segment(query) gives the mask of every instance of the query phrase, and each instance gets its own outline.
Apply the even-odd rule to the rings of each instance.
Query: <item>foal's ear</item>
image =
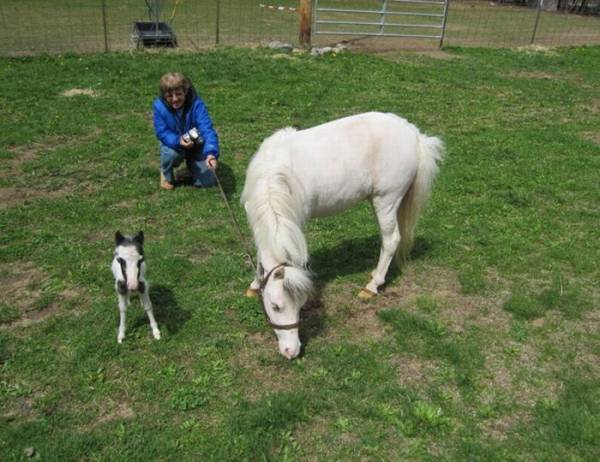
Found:
[[[275,271],[275,272],[273,275],[274,279],[284,279],[285,273],[284,268],[282,267]]]
[[[116,231],[115,236],[115,241],[117,246],[121,245],[121,243],[126,239],[120,231]]]
[[[144,234],[142,230],[140,230],[136,236],[134,236],[133,240],[137,242],[141,245],[143,245],[144,241]]]

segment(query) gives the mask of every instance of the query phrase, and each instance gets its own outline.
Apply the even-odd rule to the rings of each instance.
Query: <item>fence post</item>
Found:
[[[544,0],[538,0],[537,10],[536,17],[532,34],[530,45],[533,45],[535,40],[537,30],[540,18],[541,12],[543,6]]]
[[[103,30],[104,40],[105,52],[109,52],[108,35],[107,19],[106,4],[106,0],[102,0],[101,3],[102,14]]]
[[[447,20],[449,5],[450,0],[445,0],[444,3],[444,8],[442,24],[442,28],[440,36],[439,48],[441,49],[443,47],[443,43],[445,36],[447,21]]]
[[[299,42],[301,47],[306,48],[310,48],[311,44],[311,0],[300,0],[299,9]]]
[[[215,44],[219,46],[220,38],[220,0],[216,0],[216,22],[215,35],[216,33],[215,40]]]

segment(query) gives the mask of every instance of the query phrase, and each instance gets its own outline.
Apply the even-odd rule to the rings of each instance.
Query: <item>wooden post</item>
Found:
[[[310,48],[311,44],[311,0],[299,0],[299,42],[301,47],[306,48]]]
[[[102,16],[103,29],[104,41],[105,52],[108,52],[109,50],[108,36],[107,17],[106,4],[106,0],[102,0],[101,4]]]
[[[544,3],[544,0],[538,0],[536,16],[535,22],[533,28],[532,36],[530,41],[530,45],[534,45],[537,30],[540,18],[541,11]]]
[[[220,0],[217,0],[216,5],[216,17],[215,38],[215,44],[219,46],[220,40],[220,19],[221,9]]]

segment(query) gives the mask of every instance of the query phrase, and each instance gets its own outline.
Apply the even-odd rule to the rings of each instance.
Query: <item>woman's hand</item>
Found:
[[[185,149],[189,149],[195,146],[194,142],[190,140],[191,141],[186,141],[182,136],[179,141],[180,145]]]
[[[216,169],[218,166],[218,161],[214,155],[210,154],[209,154],[206,159],[206,163],[209,169],[210,168],[212,170],[216,170]]]

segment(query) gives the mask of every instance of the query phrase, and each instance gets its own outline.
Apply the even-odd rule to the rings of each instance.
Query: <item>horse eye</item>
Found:
[[[280,312],[281,310],[280,306],[276,304],[272,304],[272,307],[275,312]]]
[[[117,258],[118,263],[122,266],[126,265],[126,263],[124,259],[119,257],[120,258]]]

